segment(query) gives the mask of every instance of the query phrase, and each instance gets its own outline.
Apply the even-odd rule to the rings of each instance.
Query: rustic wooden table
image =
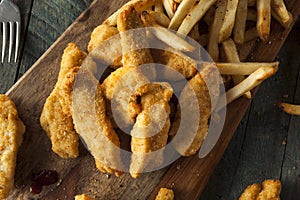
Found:
[[[300,103],[300,92],[298,87],[300,68],[300,21],[298,20],[276,59],[280,61],[280,70],[275,76],[264,82],[253,100],[251,105],[238,128],[229,145],[221,161],[215,171],[203,194],[201,199],[236,199],[247,185],[267,179],[280,179],[283,185],[282,192],[282,199],[300,199],[300,117],[290,116],[279,110],[276,104],[281,101],[293,103]],[[5,63],[0,65],[0,93],[5,93],[30,67],[67,28],[80,14],[81,12],[89,6],[92,0],[53,0],[49,1],[43,0],[13,0],[20,8],[22,15],[22,30],[20,58],[18,63],[11,64]]]

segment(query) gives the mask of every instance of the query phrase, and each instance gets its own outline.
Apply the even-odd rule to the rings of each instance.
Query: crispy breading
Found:
[[[256,183],[249,186],[244,190],[242,194],[239,198],[239,200],[280,200],[281,184],[282,183],[278,180],[264,180],[261,185]]]
[[[113,118],[120,128],[128,127],[128,126],[133,124],[137,115],[141,112],[141,108],[137,101],[137,97],[147,92],[147,88],[141,86],[148,83],[148,79],[144,76],[138,68],[134,67],[123,67],[118,69],[109,75],[104,81],[102,85],[103,92],[106,98],[113,109],[113,114],[114,114]]]
[[[239,200],[256,200],[259,193],[260,193],[261,189],[261,185],[259,184],[252,184],[247,187],[239,198]]]
[[[92,200],[94,199],[89,196],[85,194],[80,194],[82,195],[77,195],[75,196],[75,200]]]
[[[75,76],[83,60],[87,55],[77,47],[74,43],[70,43],[64,51],[62,58],[60,69],[57,82],[53,90],[50,95],[47,99],[44,105],[41,115],[40,119],[40,123],[42,127],[47,134],[51,141],[52,145],[52,150],[56,153],[63,158],[74,158],[78,156],[79,152],[78,150],[79,140],[78,136],[74,128],[73,121],[70,110],[71,103],[72,101],[71,97]]]
[[[278,180],[265,180],[262,184],[262,191],[258,194],[257,199],[258,200],[280,200],[281,184],[282,183]]]
[[[118,18],[117,25],[119,31],[121,36],[122,56],[123,54],[122,60],[123,66],[127,67],[132,66],[137,67],[141,65],[149,63],[153,63],[153,59],[151,54],[150,49],[144,49],[149,46],[146,35],[146,30],[141,28],[145,28],[141,20],[139,13],[132,6],[128,6],[121,12]],[[156,73],[154,65],[152,65],[147,68],[145,73],[150,79],[154,79],[156,77]],[[131,31],[135,29],[138,29],[138,31]]]
[[[136,121],[131,132],[132,139],[131,142],[131,149],[133,153],[131,159],[130,172],[131,176],[135,178],[139,177],[139,174],[143,172],[146,167],[154,168],[158,166],[162,163],[164,159],[162,151],[151,155],[147,154],[147,153],[156,151],[164,147],[167,143],[168,136],[168,132],[170,127],[170,121],[169,117],[170,111],[169,101],[172,97],[173,91],[170,84],[161,82],[163,83],[151,83],[144,86],[144,87],[148,87],[148,92],[141,96],[141,101],[142,111],[137,117]]]
[[[96,160],[96,166],[100,171],[110,173],[115,173],[116,176],[120,176],[121,172],[111,168],[121,168],[122,164],[120,156],[120,144],[118,136],[114,130],[109,119],[106,114],[106,106],[105,101],[101,87],[98,81],[89,71],[83,70],[77,76],[77,80],[84,80],[83,84],[77,85],[73,92],[72,116],[74,120],[75,128],[83,140],[89,150]]]
[[[173,190],[165,188],[160,188],[159,192],[156,197],[155,200],[173,200],[174,198],[174,194]]]
[[[23,139],[23,135],[25,131],[25,127],[23,123],[19,117],[18,118],[18,113],[16,107],[14,103],[7,95],[0,94],[0,199],[5,199],[9,194],[14,184],[14,176],[18,149],[21,144]]]
[[[114,27],[112,27],[108,25],[103,24],[98,26],[92,31],[91,38],[88,45],[88,52],[91,53],[92,57],[94,57],[105,62],[111,66],[112,68],[116,69],[122,66],[121,60],[122,58],[121,53],[122,49],[120,41],[119,43],[120,38],[117,34],[119,33],[118,29]],[[113,41],[106,41],[110,39]],[[112,36],[114,36],[113,40]]]
[[[159,69],[159,76],[170,81],[174,81],[181,80],[185,78],[188,79],[192,77],[196,74],[197,70],[197,65],[195,61],[189,57],[178,51],[169,47],[169,51],[168,49],[165,50],[161,50],[155,49],[151,51],[153,56],[153,58],[155,63],[159,63],[165,65],[166,67]],[[181,75],[177,74],[180,73]]]

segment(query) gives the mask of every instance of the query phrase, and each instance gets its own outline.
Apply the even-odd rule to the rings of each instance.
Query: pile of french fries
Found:
[[[249,63],[240,61],[240,54],[245,54],[242,47],[249,41],[258,40],[267,41],[270,35],[271,29],[271,19],[275,19],[285,28],[290,27],[293,20],[292,14],[288,11],[283,0],[131,0],[108,18],[103,23],[112,26],[116,26],[119,13],[127,6],[132,6],[139,12],[146,11],[151,15],[153,20],[146,25],[156,27],[155,31],[152,31],[155,36],[175,49],[182,51],[192,51],[194,48],[183,39],[188,36],[200,43],[207,51],[217,66],[224,79],[235,84],[226,91],[227,104],[244,95],[245,97],[250,99],[252,95],[250,91],[266,79],[276,73],[279,64],[278,62],[268,63],[261,63],[255,62]],[[226,103],[220,103],[216,108],[216,112],[226,106]]]

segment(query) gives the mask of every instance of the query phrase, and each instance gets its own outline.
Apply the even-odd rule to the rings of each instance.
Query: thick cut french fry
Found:
[[[290,20],[284,22],[281,17],[275,10],[271,9],[272,10],[271,13],[274,19],[278,21],[284,28],[289,28],[293,21],[293,19],[292,14],[288,12],[288,13],[290,16]]]
[[[153,34],[159,39],[168,45],[177,50],[184,51],[193,51],[194,49],[194,47],[182,38],[176,34],[165,28],[164,28],[157,24],[154,18],[150,16],[148,12],[147,11],[143,11],[145,12],[142,12],[142,20],[145,25],[149,27],[156,27],[151,29],[150,30],[152,34]]]
[[[149,15],[151,15],[159,25],[160,25],[167,28],[169,26],[170,22],[170,20],[164,13],[155,11],[148,11]]]
[[[256,27],[252,28],[246,31],[245,33],[245,37],[244,41],[245,43],[258,38],[259,37]]]
[[[226,10],[226,2],[223,0],[218,0],[217,3],[216,10],[215,14],[214,19],[210,27],[208,44],[207,48],[208,52],[213,60],[216,61],[218,61],[219,57],[219,49],[218,42],[219,34],[222,24]]]
[[[255,71],[262,67],[267,67],[274,68],[275,70],[279,70],[278,69],[279,62],[264,63],[254,62],[249,62],[231,63],[232,62],[226,63],[218,63],[217,61],[216,65],[221,75],[249,75],[253,73]]]
[[[257,5],[256,3],[257,9],[257,22],[256,26],[258,34],[262,41],[266,41],[268,38],[270,34],[271,18],[271,0],[257,0]]]
[[[142,11],[151,9],[151,8],[154,4],[155,6],[156,0],[132,0],[130,1],[124,5],[109,17],[102,23],[111,26],[116,26],[117,24],[117,20],[120,13],[128,6],[132,6],[134,7],[136,11]]]
[[[247,14],[247,20],[255,22],[257,21],[257,14],[256,10],[252,9],[248,9]]]
[[[266,79],[275,74],[277,70],[275,68],[271,67],[261,67],[254,72],[250,75],[244,80],[240,83],[229,90],[218,99],[225,99],[226,96],[227,101],[219,101],[219,102],[215,110],[216,111],[218,111],[225,107],[227,103],[228,104],[232,102],[243,95],[244,93],[253,89],[260,84]]]
[[[186,17],[183,21],[178,30],[178,34],[185,35],[186,35],[190,32],[193,27],[205,14],[214,3],[215,5],[216,0],[202,0],[188,13]]]
[[[234,41],[238,44],[243,44],[244,42],[244,36],[246,27],[247,13],[248,8],[247,4],[247,0],[241,0],[238,2],[238,6],[237,9],[235,22],[233,31]]]
[[[174,15],[173,8],[172,10],[172,5],[171,5],[169,0],[162,0],[163,5],[166,12],[169,18],[172,19]]]
[[[222,20],[222,25],[220,31],[218,40],[219,42],[220,43],[224,41],[229,38],[232,32],[234,26],[236,15],[237,8],[238,4],[238,0],[227,0],[227,3],[225,15],[223,21]]]
[[[277,15],[279,17],[279,22],[286,28],[290,25],[292,21],[292,17],[290,13],[288,12],[284,3],[283,0],[271,0],[271,3],[272,11],[274,11]],[[278,20],[278,19],[274,18],[277,20]]]
[[[280,102],[282,103],[278,103],[278,106],[285,112],[292,115],[300,115],[300,105],[296,105],[287,103]]]
[[[177,30],[178,28],[181,24],[184,19],[194,4],[195,4],[196,0],[183,0],[179,5],[178,9],[175,13],[172,19],[168,28],[170,29]]]
[[[229,38],[230,39],[225,40],[222,44],[226,57],[227,61],[230,62],[240,63],[240,61],[237,49],[235,44],[233,40]],[[234,85],[236,85],[243,81],[246,78],[242,75],[234,75],[233,77],[232,75]],[[251,92],[249,91],[244,94],[244,95],[246,98],[251,99]]]

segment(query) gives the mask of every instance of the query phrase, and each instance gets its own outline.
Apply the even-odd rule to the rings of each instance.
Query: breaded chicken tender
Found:
[[[9,194],[14,184],[14,177],[17,154],[18,149],[21,144],[23,139],[23,135],[25,131],[25,127],[18,115],[16,107],[13,101],[6,95],[0,94],[0,199],[5,199]]]
[[[239,200],[280,200],[281,184],[282,183],[278,180],[265,180],[261,185],[256,183],[251,185],[247,187],[239,198]]]
[[[98,26],[92,31],[91,38],[88,45],[88,52],[91,53],[91,56],[100,60],[110,65],[112,68],[116,69],[122,66],[121,60],[122,58],[122,49],[120,41],[120,37],[118,34],[119,32],[117,28],[103,24]],[[114,36],[113,38],[111,37]]]
[[[165,188],[160,188],[159,192],[156,197],[155,200],[173,200],[174,198],[174,194],[173,190]]]
[[[92,200],[94,199],[85,194],[80,194],[82,195],[77,195],[75,196],[75,200]]]
[[[142,173],[147,166],[153,169],[161,165],[164,159],[163,155],[163,151],[157,152],[151,155],[147,154],[148,153],[156,151],[162,148],[167,144],[168,134],[170,126],[170,121],[169,117],[170,111],[169,101],[172,97],[173,91],[171,87],[168,83],[151,83],[144,86],[144,87],[148,87],[148,92],[141,96],[141,101],[142,111],[137,117],[136,121],[131,132],[132,139],[131,142],[131,149],[133,153],[131,158],[130,173],[133,178],[138,178],[140,173]]]
[[[208,130],[208,124],[212,109],[216,104],[220,93],[219,84],[219,78],[217,68],[213,65],[204,65],[201,69],[193,78],[191,78],[184,88],[179,98],[179,102],[176,113],[174,122],[172,124],[169,134],[174,140],[172,143],[177,151],[184,156],[190,156],[196,153],[200,148],[203,142],[206,137]],[[177,132],[182,133],[177,136]]]
[[[72,117],[73,117],[76,130],[83,140],[87,148],[95,158],[97,167],[100,171],[110,173],[115,173],[116,176],[120,176],[121,172],[113,168],[122,168],[122,164],[120,156],[120,144],[118,136],[114,130],[109,119],[106,114],[106,106],[105,101],[101,87],[98,81],[89,71],[83,70],[77,77],[78,81],[82,80],[84,82],[76,87],[73,92]]]
[[[74,128],[73,121],[70,110],[70,107],[72,103],[72,93],[75,76],[84,59],[87,55],[77,47],[74,43],[70,43],[64,51],[62,58],[60,69],[57,82],[53,90],[50,95],[47,99],[44,105],[41,115],[40,119],[40,123],[42,127],[51,141],[52,145],[52,150],[56,153],[63,158],[74,158],[78,156],[79,152],[78,147],[79,143],[79,139],[77,134]]]
[[[113,117],[118,126],[122,128],[127,127],[133,124],[137,115],[141,112],[141,108],[137,101],[137,97],[147,92],[147,87],[140,87],[150,82],[141,72],[138,68],[134,67],[123,67],[118,69],[112,73],[106,78],[102,84],[102,88],[106,99],[108,100],[108,104],[110,104],[113,111]]]
[[[131,67],[129,66],[137,67],[141,65],[149,63],[153,63],[153,59],[150,50],[145,48],[149,46],[146,34],[146,30],[141,28],[145,28],[141,20],[140,15],[133,6],[128,6],[122,11],[118,17],[117,26],[121,36],[122,56],[123,54],[122,61],[124,67]],[[151,65],[145,68],[145,73],[149,79],[153,80],[156,76],[155,65]],[[135,29],[139,31],[131,31]]]

